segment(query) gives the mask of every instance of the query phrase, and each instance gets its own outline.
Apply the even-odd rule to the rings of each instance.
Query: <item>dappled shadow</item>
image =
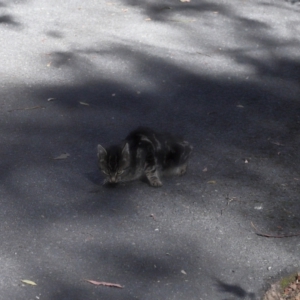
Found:
[[[274,196],[278,200],[288,197],[293,211],[298,211],[299,204],[297,200],[298,183],[290,188],[282,188],[282,173],[284,178],[298,172],[296,163],[299,159],[293,149],[298,142],[298,129],[297,120],[297,102],[289,94],[274,96],[272,91],[276,86],[267,91],[259,85],[228,81],[224,79],[213,80],[194,74],[155,57],[147,57],[146,63],[142,52],[135,52],[134,58],[127,48],[117,47],[112,55],[137,64],[137,74],[153,79],[155,90],[144,90],[138,95],[135,88],[122,83],[109,80],[89,80],[73,86],[51,86],[34,88],[30,95],[37,105],[43,105],[44,109],[4,112],[5,116],[14,122],[2,123],[6,138],[14,143],[13,148],[8,142],[0,146],[6,161],[0,173],[6,200],[2,200],[3,211],[8,211],[15,221],[10,224],[10,229],[16,231],[28,228],[38,236],[45,234],[51,241],[60,240],[53,229],[64,220],[69,231],[75,230],[77,238],[93,235],[92,226],[96,226],[107,233],[99,233],[93,247],[77,244],[65,249],[66,239],[75,239],[74,233],[63,241],[58,252],[58,258],[74,249],[73,257],[83,257],[88,270],[100,270],[102,261],[108,262],[105,273],[116,272],[126,274],[131,281],[139,280],[140,284],[150,285],[147,292],[155,286],[154,282],[168,277],[171,282],[179,280],[176,274],[180,273],[180,266],[172,257],[168,262],[123,248],[117,252],[100,250],[102,239],[116,243],[116,235],[130,219],[136,220],[142,234],[146,236],[137,207],[141,205],[147,206],[161,192],[139,182],[106,190],[96,183],[102,176],[97,175],[96,156],[96,146],[99,142],[107,144],[119,141],[132,129],[139,124],[149,125],[155,128],[183,133],[196,149],[189,172],[183,180],[192,183],[188,188],[174,189],[171,178],[164,191],[170,195],[162,198],[167,208],[176,199],[192,205],[193,209],[204,206],[198,199],[199,186],[207,184],[198,180],[199,176],[210,176],[209,180],[216,180],[219,189],[236,192],[246,185],[262,195],[272,194],[262,200],[274,213],[274,219],[259,218],[262,225],[272,228],[276,225],[298,226],[298,216],[281,220],[282,206],[274,206]],[[61,68],[70,69],[79,74],[78,65],[84,64],[86,54],[69,51],[54,57]],[[242,299],[242,295],[251,295],[238,286],[222,283],[222,291]],[[54,293],[53,298],[74,295],[72,285]],[[213,202],[205,204],[214,212],[214,188],[204,194]],[[256,199],[243,194],[245,203],[243,212],[249,209]],[[64,161],[56,161],[52,159],[63,152],[68,152],[72,156]],[[90,299],[94,296],[82,289],[74,292]],[[203,175],[204,161],[208,162],[209,174]],[[106,299],[127,299],[107,293]],[[90,279],[102,279],[103,273],[99,275],[95,271]],[[85,227],[88,221],[89,226],[84,230],[87,234],[80,233],[80,227]],[[295,128],[286,136],[289,124]],[[284,144],[284,148],[272,143],[279,141]],[[11,233],[7,230],[5,239],[10,240]],[[4,249],[11,248],[14,242],[10,241]],[[155,77],[156,69],[165,70]],[[188,271],[196,276],[196,271],[190,267]],[[279,169],[280,173],[271,174],[273,169]],[[160,83],[168,75],[168,83]],[[86,102],[90,106],[80,105],[80,101]],[[92,171],[92,179],[85,175]],[[249,163],[245,165],[244,158],[249,158]],[[95,188],[99,191],[95,194],[90,192]],[[57,250],[49,248],[50,255]],[[150,245],[143,245],[143,250],[148,249]],[[46,102],[50,96],[56,100]],[[87,64],[86,68],[92,68],[92,64]],[[153,68],[142,68],[146,64]],[[184,258],[192,260],[195,256]],[[103,55],[100,48],[99,56]],[[68,63],[70,57],[73,63]]]
[[[294,4],[296,4],[300,2],[299,0],[285,0],[288,2]]]
[[[46,34],[47,35],[50,37],[58,39],[63,38],[64,36],[60,31],[54,30],[49,30],[51,31],[47,31]]]
[[[242,26],[240,28],[241,31],[248,27],[252,29],[266,29],[270,27],[264,22],[245,17],[242,17],[235,13],[231,6],[224,4],[216,3],[209,1],[205,1],[203,0],[186,2],[184,1],[180,2],[168,1],[152,1],[146,0],[142,1],[132,0],[120,0],[125,4],[136,8],[140,8],[142,13],[146,16],[150,17],[152,21],[167,22],[177,22],[183,27],[187,21],[180,18],[185,16],[201,18],[204,14],[210,13],[229,18],[233,21],[239,22]],[[298,6],[299,0],[282,0],[282,4],[280,1],[270,3],[268,2],[261,2],[257,4],[258,6],[275,7],[285,10],[295,10]],[[287,5],[285,4],[297,4],[295,5]],[[212,20],[214,17],[212,14],[211,16]]]
[[[15,27],[19,27],[22,25],[19,22],[15,21],[14,17],[11,17],[13,16],[6,14],[8,15],[4,15],[0,16],[0,25],[3,25]]]
[[[171,50],[165,45],[158,45],[123,38],[81,46],[52,49],[47,56],[48,75],[64,74],[58,81],[32,83],[30,87],[20,84],[1,92],[1,99],[8,99],[1,107],[1,154],[0,183],[2,248],[9,265],[12,261],[18,265],[14,274],[40,276],[41,284],[48,285],[48,299],[145,299],[144,294],[153,295],[152,299],[178,299],[198,297],[200,292],[210,292],[209,273],[217,273],[223,262],[245,242],[246,254],[230,259],[242,269],[252,259],[251,269],[259,270],[255,250],[264,243],[293,253],[295,240],[280,244],[264,241],[250,231],[250,221],[269,232],[298,230],[300,226],[299,179],[300,158],[297,151],[300,142],[299,77],[300,61],[294,54],[295,49],[299,49],[299,41],[294,37],[283,42],[272,33],[272,27],[268,22],[239,15],[225,5],[202,2],[197,4],[168,2],[164,4],[130,1],[126,5],[141,6],[142,13],[157,21],[172,20],[180,14],[193,17],[210,12],[229,21],[236,43],[219,46],[219,41],[209,43],[204,34],[190,32],[185,22],[177,22],[176,29],[183,28],[187,49]],[[160,130],[182,135],[195,147],[188,173],[185,177],[165,179],[162,189],[153,189],[141,182],[134,182],[107,189],[101,186],[102,177],[96,165],[96,144],[107,145],[118,142],[140,124]],[[217,280],[217,293],[225,297],[255,299],[255,295],[243,288],[248,280],[235,276],[233,285]],[[85,278],[124,284],[127,288],[121,291],[94,287],[79,281]],[[64,41],[64,34],[60,31],[46,31],[47,36]],[[2,23],[15,26],[13,18],[8,15]],[[53,160],[62,153],[71,154],[64,160]],[[213,25],[211,16],[205,20],[207,28]],[[231,235],[237,235],[237,242],[230,245]],[[261,48],[262,56],[256,49],[257,44]]]
[[[101,183],[101,176],[97,174],[95,147],[99,142],[107,144],[117,142],[126,136],[128,131],[139,125],[147,125],[157,129],[162,128],[167,131],[176,131],[184,135],[195,146],[194,161],[201,162],[203,155],[209,164],[210,173],[202,174],[202,168],[191,164],[189,181],[196,182],[198,177],[238,183],[254,189],[265,196],[263,202],[272,200],[274,196],[285,198],[285,204],[295,212],[299,207],[297,200],[298,182],[293,178],[298,176],[298,157],[294,149],[298,142],[298,135],[300,128],[296,95],[289,90],[280,91],[280,87],[272,84],[266,87],[254,82],[239,82],[222,78],[214,80],[197,75],[160,58],[147,55],[147,59],[141,50],[132,53],[131,48],[118,45],[109,51],[101,48],[82,49],[65,52],[56,52],[51,54],[53,67],[72,69],[73,74],[80,77],[80,72],[85,69],[92,71],[94,67],[85,56],[94,55],[108,59],[116,57],[135,66],[132,79],[139,83],[139,77],[151,78],[153,89],[146,88],[139,94],[134,86],[130,86],[126,81],[114,82],[110,79],[88,80],[74,86],[50,86],[42,88],[36,87],[32,92],[32,97],[45,108],[39,111],[18,111],[10,113],[12,117],[25,118],[26,125],[16,120],[12,128],[6,127],[7,132],[12,131],[27,132],[27,141],[22,139],[25,144],[14,148],[14,164],[22,164],[25,149],[28,153],[25,161],[42,165],[48,156],[47,168],[55,170],[53,157],[65,151],[71,152],[71,158],[64,162],[55,162],[56,166],[63,163],[62,168],[73,166],[80,177],[91,171],[92,177],[86,176],[90,184]],[[276,71],[269,70],[260,60],[248,62],[259,71],[259,75],[273,79],[283,79],[291,83],[298,79],[297,61],[273,58],[272,68]],[[267,220],[273,225],[294,227],[299,225],[298,216],[288,216],[279,206],[273,205],[267,211],[273,218]],[[66,172],[66,191],[74,185],[74,179]],[[8,161],[0,174],[4,179],[6,170],[12,170]],[[45,137],[51,141],[51,145],[42,143]],[[46,104],[44,99],[51,98],[56,99]],[[194,192],[185,189],[185,193],[192,196]],[[27,120],[28,113],[34,117],[31,121]],[[80,105],[80,101],[87,102],[89,106]],[[255,199],[248,199],[250,207]],[[39,130],[35,124],[44,124]],[[285,173],[291,172],[287,181]],[[95,190],[92,185],[87,190]],[[235,59],[238,55],[230,53]],[[276,166],[278,173],[272,171]],[[16,193],[17,187],[11,188]],[[246,158],[249,164],[244,163]],[[85,200],[82,205],[87,205]],[[12,150],[8,148],[7,153]]]
[[[72,62],[71,61],[74,57],[73,53],[69,52],[56,52],[51,54],[52,60],[53,58],[52,64],[54,67],[58,67],[58,68],[62,66],[70,66]]]
[[[189,3],[169,1],[164,1],[163,3],[160,1],[145,1],[127,0],[122,1],[130,6],[142,8],[142,13],[151,18],[151,20],[158,21],[166,22],[170,21],[174,21],[173,16],[179,14],[184,15],[188,13],[192,15],[196,13],[217,12],[221,14],[227,15],[230,11],[226,5],[213,3],[204,1],[197,1],[200,3],[195,3],[191,2]]]
[[[219,280],[217,280],[217,284],[216,285],[220,293],[231,294],[234,298],[254,300],[256,297],[254,293],[249,293],[238,285],[231,284],[227,284]],[[231,299],[233,298],[223,298],[224,300]]]
[[[49,292],[48,300],[67,300],[72,299],[76,300],[89,299],[98,299],[115,300],[113,299],[120,300],[133,300],[132,295],[123,292],[123,290],[120,291],[114,288],[104,287],[98,287],[82,288],[84,287],[78,288],[76,284],[64,284],[58,283],[54,288],[55,292]],[[113,291],[109,291],[109,289],[113,289]],[[140,299],[135,297],[134,299]],[[85,284],[88,285],[88,283]]]

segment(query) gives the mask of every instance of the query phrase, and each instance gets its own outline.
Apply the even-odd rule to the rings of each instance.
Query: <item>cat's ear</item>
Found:
[[[97,155],[100,160],[101,158],[104,159],[106,157],[107,153],[104,147],[103,147],[99,144],[97,147]]]
[[[128,167],[130,164],[130,156],[129,145],[130,144],[126,143],[123,148],[122,151],[122,160],[124,164],[124,168]]]
[[[123,148],[122,150],[122,154],[123,158],[124,156],[128,156],[129,158],[129,145],[130,144],[126,143]]]

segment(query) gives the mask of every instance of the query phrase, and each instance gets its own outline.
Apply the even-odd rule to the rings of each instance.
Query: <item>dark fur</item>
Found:
[[[148,128],[144,128],[140,127],[130,133],[122,143],[118,145],[110,147],[106,149],[98,144],[98,165],[101,171],[106,174],[106,178],[105,182],[115,183],[119,182],[136,180],[145,177],[147,178],[151,186],[162,186],[161,175],[181,175],[186,172],[188,159],[192,150],[192,146],[181,138],[175,137],[169,134],[159,134]]]

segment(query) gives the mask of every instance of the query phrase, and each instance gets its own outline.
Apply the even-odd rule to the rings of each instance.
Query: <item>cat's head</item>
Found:
[[[128,171],[130,164],[130,159],[129,146],[127,142],[125,145],[112,146],[106,149],[100,145],[97,146],[98,164],[99,169],[107,176],[106,181],[110,183],[116,183],[122,181],[122,180]]]

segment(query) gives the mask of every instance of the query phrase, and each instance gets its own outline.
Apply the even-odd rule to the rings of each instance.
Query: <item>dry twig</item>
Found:
[[[292,234],[276,235],[262,233],[258,231],[258,230],[253,223],[254,222],[251,222],[251,226],[255,229],[255,234],[259,236],[270,238],[284,238],[291,237],[300,236],[300,232]]]

